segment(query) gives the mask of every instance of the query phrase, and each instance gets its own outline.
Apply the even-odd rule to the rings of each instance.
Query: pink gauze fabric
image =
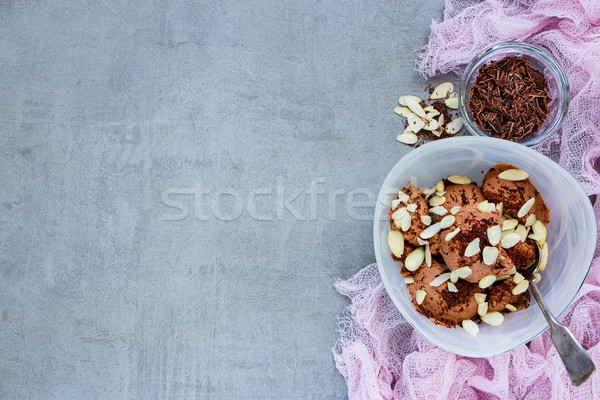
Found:
[[[336,366],[347,381],[349,399],[541,399],[600,399],[600,372],[581,388],[572,386],[547,331],[529,343],[507,353],[486,359],[477,359],[458,356],[437,348],[412,329],[393,304],[381,281],[375,264],[366,267],[348,280],[335,282],[336,289],[352,301],[340,321],[340,336],[333,350]],[[430,40],[417,59],[417,70],[426,77],[453,71],[460,74],[465,65],[479,52],[495,43],[516,40],[543,46],[553,54],[564,68],[569,80],[571,91],[569,111],[559,132],[549,141],[537,149],[556,161],[577,178],[589,195],[600,194],[600,22],[600,0],[484,1],[446,0],[442,22],[432,22]],[[596,259],[577,298],[561,319],[582,343],[592,357],[596,365],[600,367],[600,257],[596,251]],[[600,198],[594,207],[597,219],[600,214]]]

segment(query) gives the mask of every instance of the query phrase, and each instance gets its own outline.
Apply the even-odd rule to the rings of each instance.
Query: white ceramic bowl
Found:
[[[582,188],[574,178],[555,162],[537,152],[522,145],[499,139],[480,137],[455,137],[429,143],[411,151],[394,166],[384,181],[376,204],[374,224],[374,239],[376,259],[383,282],[391,298],[397,307],[414,328],[438,347],[457,354],[472,357],[488,357],[505,352],[530,341],[548,328],[546,322],[533,298],[530,308],[506,315],[504,322],[500,327],[492,327],[485,324],[480,324],[480,334],[474,339],[461,328],[450,329],[435,324],[417,312],[412,305],[406,286],[399,272],[401,264],[392,260],[387,243],[387,235],[390,229],[387,217],[390,201],[394,198],[398,189],[409,181],[416,186],[423,188],[431,187],[441,179],[453,174],[465,175],[480,184],[487,169],[498,163],[510,163],[528,172],[532,182],[538,189],[550,209],[551,221],[547,228],[547,242],[549,246],[549,260],[539,285],[541,292],[555,316],[560,316],[573,300],[582,285],[589,270],[595,250],[597,231],[595,217],[590,201]]]

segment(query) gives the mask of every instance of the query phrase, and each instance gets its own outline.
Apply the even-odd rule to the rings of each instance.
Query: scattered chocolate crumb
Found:
[[[531,66],[528,59],[524,57],[509,56],[497,61],[491,62],[481,67],[477,78],[470,92],[469,108],[477,125],[492,136],[513,141],[518,141],[526,138],[538,131],[546,119],[549,112],[548,105],[552,100],[548,93],[548,86],[546,78],[543,74]]]

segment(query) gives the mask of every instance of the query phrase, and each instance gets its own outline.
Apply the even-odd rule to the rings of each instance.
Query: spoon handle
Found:
[[[530,283],[530,289],[548,323],[551,331],[551,338],[561,358],[573,385],[578,386],[584,383],[594,375],[595,371],[595,365],[590,357],[568,328],[560,323],[556,319],[548,308],[539,291],[536,284],[533,280]]]

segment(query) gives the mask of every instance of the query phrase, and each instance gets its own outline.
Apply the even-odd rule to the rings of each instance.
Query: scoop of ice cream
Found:
[[[419,246],[420,244],[417,239],[420,233],[427,227],[421,219],[421,216],[428,215],[429,206],[426,197],[420,189],[412,185],[400,189],[401,192],[408,196],[408,199],[402,199],[398,197],[399,201],[397,207],[391,207],[388,216],[390,223],[391,230],[403,231],[405,243],[411,244],[414,246]],[[394,222],[394,217],[398,215],[397,212],[404,207],[410,218],[410,223],[407,230],[405,231],[399,226],[399,222]]]
[[[503,281],[490,289],[487,298],[489,311],[508,312],[506,305],[511,304],[517,309],[521,309],[526,308],[529,304],[530,296],[528,290],[518,295],[513,295],[512,290],[516,285],[512,278]]]
[[[514,263],[518,271],[524,271],[536,257],[536,247],[535,243],[532,239],[528,239],[524,242],[520,242],[511,248],[506,250],[507,254]]]
[[[484,178],[482,187],[484,195],[488,201],[496,203],[503,202],[503,212],[506,213],[519,220],[520,223],[524,224],[528,216],[535,213],[536,218],[545,224],[550,223],[550,215],[549,210],[540,194],[528,178],[520,181],[512,181],[498,178],[499,174],[509,169],[519,169],[511,164],[497,164],[488,171]],[[523,217],[518,217],[518,213],[522,206],[531,198],[535,199],[532,207]]]
[[[447,266],[451,270],[455,270],[461,267],[468,266],[472,269],[472,274],[464,279],[470,282],[479,282],[484,276],[489,275],[499,276],[506,273],[512,267],[500,262],[501,247],[499,243],[494,246],[491,245],[488,239],[487,230],[493,226],[498,225],[502,226],[502,220],[498,211],[488,212],[482,212],[477,209],[477,205],[471,204],[463,207],[459,210],[455,216],[456,220],[454,225],[447,229],[441,232],[440,248],[440,252]],[[487,265],[483,258],[485,247],[494,247],[498,252],[498,256],[490,263]],[[478,238],[480,243],[475,247],[480,250],[475,254],[470,256],[465,255],[468,245]],[[459,233],[449,240],[446,240],[448,235],[457,228],[461,229]]]
[[[486,199],[485,198],[482,189],[474,183],[466,184],[455,184],[448,182],[444,187],[445,192],[444,196],[446,200],[443,205],[449,213],[456,206],[462,207],[471,204],[478,204]]]
[[[447,281],[436,287],[429,285],[432,281],[443,273],[447,272],[441,263],[434,260],[431,267],[422,267],[413,273],[414,279],[414,283],[408,285],[408,290],[413,302],[414,307],[423,315],[434,320],[435,323],[448,327],[453,327],[460,324],[463,320],[474,318],[477,314],[477,303],[474,297],[474,293],[480,293],[483,291],[475,284],[460,280],[455,285],[459,292],[450,292],[448,289]],[[425,300],[419,305],[416,301],[416,294],[417,290],[422,290],[426,292]]]

